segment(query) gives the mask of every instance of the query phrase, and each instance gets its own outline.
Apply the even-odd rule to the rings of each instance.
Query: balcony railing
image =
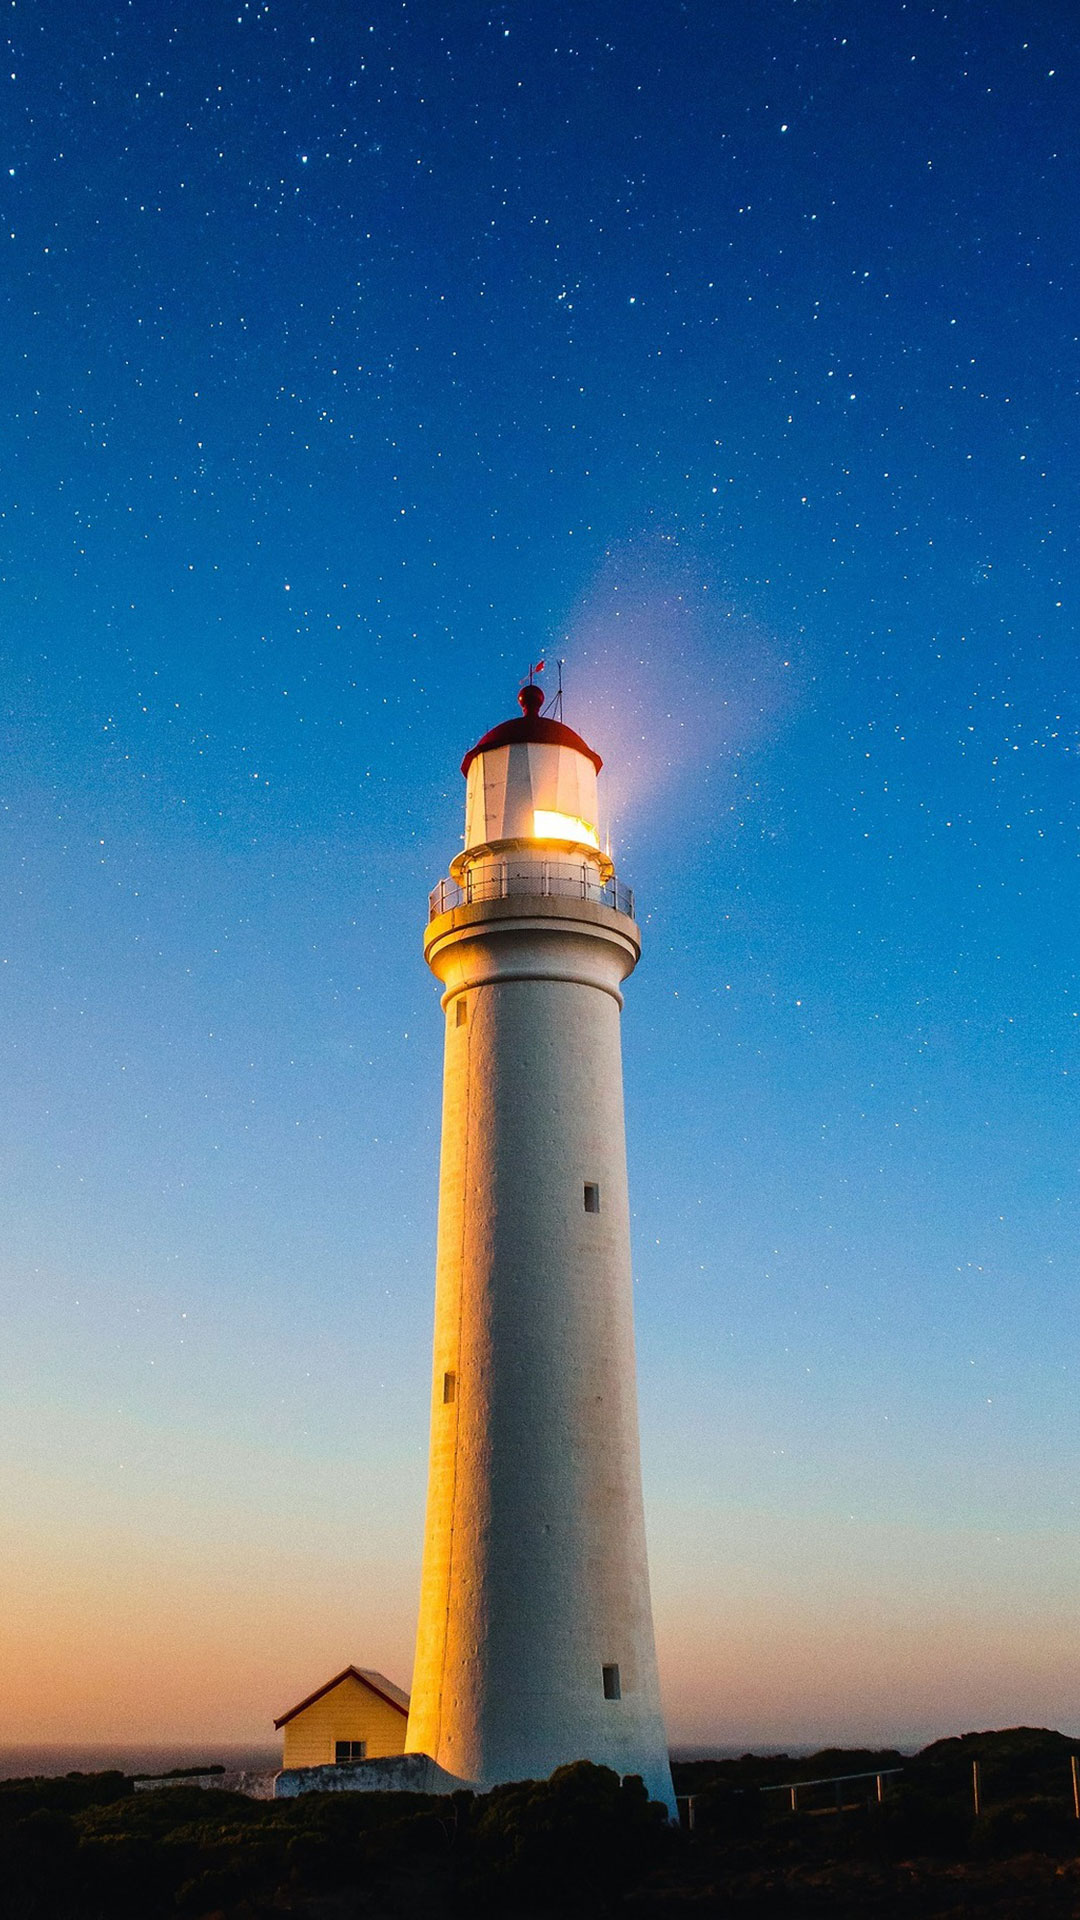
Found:
[[[468,871],[462,885],[450,879],[442,879],[429,895],[429,918],[433,919],[457,907],[499,898],[526,895],[591,901],[634,918],[634,893],[614,876],[605,883],[598,879],[595,867],[585,862],[550,861],[542,860],[519,866],[508,863],[486,863]]]

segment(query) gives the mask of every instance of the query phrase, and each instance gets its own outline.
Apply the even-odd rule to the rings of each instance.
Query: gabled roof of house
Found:
[[[347,1679],[352,1678],[360,1682],[398,1711],[407,1716],[409,1709],[409,1695],[376,1670],[361,1669],[350,1665],[274,1721],[275,1729],[279,1729]]]

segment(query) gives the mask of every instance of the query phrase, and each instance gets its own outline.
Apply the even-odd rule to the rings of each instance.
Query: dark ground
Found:
[[[1045,1730],[1017,1729],[938,1742],[917,1756],[841,1751],[676,1765],[676,1791],[694,1796],[694,1832],[672,1832],[639,1784],[585,1763],[483,1796],[315,1795],[269,1804],[183,1785],[137,1796],[119,1773],[0,1783],[0,1915],[3,1920],[166,1920],[458,1920],[465,1915],[553,1920],[572,1915],[661,1920],[711,1916],[751,1920],[908,1920],[1000,1915],[1000,1920],[1080,1920],[1080,1823],[1074,1818],[1070,1772],[1071,1739]],[[833,1790],[805,1788],[798,1816],[772,1784],[902,1766],[877,1805],[873,1780],[848,1783],[838,1812]],[[976,1820],[972,1803],[972,1759],[980,1761],[983,1813]]]

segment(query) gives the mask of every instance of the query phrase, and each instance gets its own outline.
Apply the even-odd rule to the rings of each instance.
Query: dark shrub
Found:
[[[131,1794],[131,1779],[118,1772],[111,1771],[94,1775],[70,1774],[64,1777],[29,1778],[0,1781],[0,1833],[31,1813],[44,1809],[59,1813],[75,1814],[88,1807],[109,1804]]]
[[[173,1858],[164,1847],[144,1837],[115,1834],[83,1841],[78,1851],[85,1911],[102,1920],[146,1920],[171,1904],[178,1878],[184,1877],[183,1860]]]
[[[304,1889],[324,1889],[354,1880],[357,1874],[360,1854],[357,1844],[342,1836],[310,1831],[300,1831],[289,1839],[286,1852],[286,1861],[289,1878],[298,1887]]]
[[[182,1914],[194,1917],[218,1912],[235,1904],[240,1897],[242,1890],[239,1876],[234,1870],[226,1868],[206,1871],[194,1877],[181,1886],[176,1896],[176,1906]]]
[[[80,1818],[80,1829],[87,1836],[103,1836],[114,1832],[160,1840],[176,1830],[191,1827],[209,1835],[212,1827],[250,1829],[274,1820],[274,1803],[257,1802],[237,1793],[181,1785],[130,1796],[126,1799],[90,1807]]]
[[[764,1815],[764,1797],[757,1788],[734,1789],[722,1783],[715,1783],[694,1795],[694,1834],[725,1843],[740,1843],[759,1835]]]
[[[1057,1855],[1076,1853],[1079,1830],[1071,1808],[1061,1801],[1041,1796],[1009,1801],[989,1808],[976,1824],[974,1830],[974,1846],[979,1853],[1000,1857],[1036,1852]]]
[[[498,1788],[477,1802],[460,1889],[466,1909],[472,1903],[499,1914],[557,1902],[563,1910],[602,1914],[667,1851],[669,1830],[664,1807],[649,1801],[640,1777],[622,1779],[610,1769],[580,1761],[557,1770],[548,1781],[518,1783]]]
[[[971,1814],[963,1804],[914,1787],[904,1787],[892,1792],[882,1805],[871,1809],[869,1835],[875,1845],[893,1858],[926,1855],[957,1860],[968,1853],[971,1833]]]
[[[13,1916],[52,1915],[62,1911],[72,1901],[77,1881],[78,1840],[70,1817],[42,1807],[14,1825],[8,1832],[0,1861],[0,1892],[7,1895],[7,1911]]]

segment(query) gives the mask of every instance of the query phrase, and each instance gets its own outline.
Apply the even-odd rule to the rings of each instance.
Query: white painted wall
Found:
[[[407,1748],[484,1787],[512,1779],[545,1776],[562,1763],[586,1758],[644,1776],[651,1795],[674,1807],[655,1663],[639,1461],[620,1040],[620,986],[638,957],[638,929],[626,916],[588,902],[518,896],[456,909],[429,926],[426,957],[445,987],[446,1037],[429,1494],[420,1613]],[[621,1699],[604,1699],[602,1667],[620,1667]],[[585,1212],[584,1183],[599,1184],[601,1211]],[[444,1400],[445,1375],[454,1375],[454,1399]]]

